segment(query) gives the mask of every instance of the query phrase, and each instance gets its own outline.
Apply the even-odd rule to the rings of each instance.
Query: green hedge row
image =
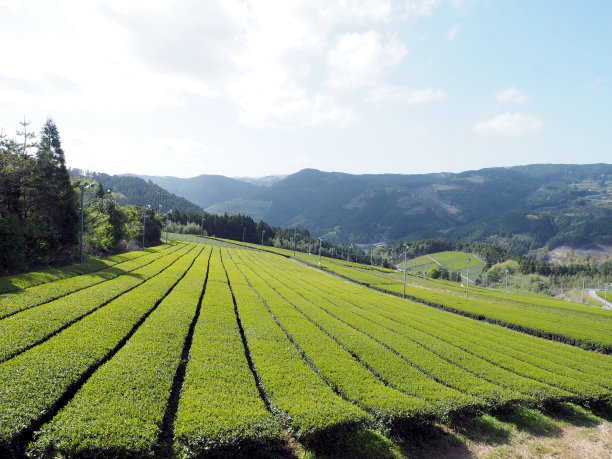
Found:
[[[18,313],[0,321],[0,362],[5,361],[19,353],[44,340],[105,304],[162,272],[188,252],[197,246],[191,245],[164,256],[159,255],[155,258],[151,258],[145,266],[136,269],[126,275],[122,275],[110,280],[62,297],[58,299]]]
[[[292,435],[304,441],[313,440],[331,430],[346,429],[371,419],[365,412],[336,394],[311,368],[275,321],[263,301],[252,288],[245,276],[231,260],[232,251],[224,252],[225,265],[236,300],[238,310],[252,361],[261,385],[273,411]]]
[[[305,290],[299,286],[291,274],[284,270],[282,279],[276,276],[274,271],[267,271],[271,275],[265,277],[272,287],[284,296],[302,313],[352,354],[358,356],[361,361],[390,385],[404,392],[429,401],[434,407],[434,411],[442,418],[468,411],[476,411],[485,405],[485,401],[479,397],[468,395],[456,389],[445,385],[417,367],[384,344],[354,328],[340,318],[330,313],[324,308],[334,306],[325,295],[319,295],[315,289]],[[257,272],[261,273],[267,268],[259,265]]]
[[[383,383],[374,374],[361,364],[346,350],[341,347],[330,337],[301,314],[252,269],[248,264],[240,266],[254,288],[266,302],[272,315],[285,330],[290,338],[327,382],[344,397],[374,415],[380,422],[390,425],[400,422],[435,416],[433,405],[422,399],[401,392]],[[283,272],[279,268],[279,275]]]
[[[55,281],[75,276],[96,272],[112,266],[159,250],[159,247],[147,249],[143,251],[134,251],[116,255],[100,259],[95,259],[82,263],[59,267],[46,269],[41,271],[25,273],[8,276],[0,277],[0,294],[18,291],[38,285]]]
[[[30,430],[49,418],[65,403],[98,366],[114,354],[167,294],[185,272],[197,253],[193,251],[159,275],[147,281],[37,346],[0,365],[0,451],[14,451]]]
[[[176,246],[125,261],[108,268],[92,273],[72,277],[40,285],[14,293],[0,295],[0,319],[22,311],[70,294],[117,277],[143,266],[159,258],[160,253],[164,254],[177,250],[180,246]]]
[[[561,345],[510,330],[450,314],[432,314],[430,309],[413,303],[401,302],[390,297],[381,297],[381,301],[377,301],[376,305],[383,311],[387,311],[388,317],[395,318],[405,317],[412,323],[424,322],[430,324],[433,328],[446,326],[447,333],[459,333],[463,331],[465,336],[476,342],[486,342],[510,356],[514,357],[521,356],[520,360],[536,362],[538,366],[554,368],[561,374],[571,374],[576,377],[581,375],[587,382],[594,378],[599,381],[607,381],[609,373],[612,369],[612,359],[605,355],[589,352],[573,347]],[[487,325],[491,333],[482,333],[483,325]],[[561,365],[554,363],[558,361]]]
[[[449,387],[470,395],[476,398],[478,404],[485,404],[491,406],[497,406],[528,399],[513,391],[503,387],[491,381],[478,376],[470,371],[455,365],[445,356],[437,354],[419,343],[408,339],[396,332],[373,322],[355,313],[351,304],[341,299],[352,286],[316,272],[304,268],[304,272],[298,269],[301,276],[316,280],[316,287],[304,287],[296,285],[295,289],[308,296],[308,291],[317,290],[323,294],[327,281],[343,293],[326,296],[329,300],[327,304],[318,305],[333,317],[340,318],[354,329],[362,334],[364,340],[371,336],[379,343],[391,350],[413,366],[436,380]],[[372,292],[361,289],[360,298],[364,298]],[[278,267],[285,273],[282,277],[287,278],[287,273],[292,270],[288,267],[284,269]],[[268,260],[269,266],[274,266],[279,262],[274,259]],[[248,263],[257,263],[257,260],[251,259]],[[343,307],[335,306],[339,300]],[[292,267],[294,271],[298,267]]]
[[[121,350],[110,360],[99,368],[66,406],[47,424],[41,428],[37,439],[30,448],[30,456],[90,456],[97,455],[122,457],[153,456],[159,438],[175,375],[180,362],[182,351],[202,293],[211,249],[204,250],[199,246],[200,253],[187,273],[140,327]]]
[[[221,263],[219,249],[214,249],[211,260],[208,280],[199,318],[195,329],[176,417],[174,432],[177,452],[185,456],[197,456],[230,447],[237,448],[268,444],[282,439],[281,431],[272,414],[267,409],[258,391],[254,377],[249,367],[242,341],[226,276]]]
[[[560,375],[517,359],[507,354],[501,354],[473,341],[460,340],[452,331],[452,326],[444,331],[437,330],[434,317],[430,326],[426,327],[416,319],[415,312],[405,320],[398,320],[398,310],[391,311],[385,316],[376,313],[375,308],[367,306],[369,302],[378,303],[373,299],[381,295],[370,292],[365,294],[361,289],[346,285],[341,292],[335,290],[331,296],[337,303],[339,295],[347,299],[347,290],[354,291],[355,306],[348,305],[335,313],[353,324],[360,319],[360,327],[368,327],[364,331],[370,334],[374,323],[382,326],[374,336],[381,337],[390,330],[430,350],[474,374],[541,401],[564,399],[596,400],[606,397],[608,390],[567,375]],[[326,283],[335,283],[329,277],[320,274],[315,286],[322,289]],[[302,287],[305,296],[316,289],[313,283],[309,288]],[[433,316],[445,315],[437,311]],[[395,299],[396,305],[404,303]],[[354,316],[347,315],[347,308]],[[280,262],[276,260],[277,269]]]
[[[460,296],[422,288],[407,286],[406,293],[408,298],[432,306],[471,317],[492,322],[539,336],[572,344],[585,346],[608,353],[612,352],[612,312],[594,308],[590,312],[580,305],[569,305],[562,308],[556,308],[547,304],[538,306],[543,301],[533,296],[532,305],[512,303],[506,304],[474,298],[467,299]],[[364,285],[401,295],[403,290],[403,284],[394,281],[384,280],[379,274],[333,264],[328,264],[324,267],[337,274]]]
[[[511,331],[432,310],[425,307],[384,296],[376,295],[376,301],[368,301],[369,295],[364,296],[358,287],[350,286],[342,288],[343,300],[339,300],[340,291],[336,289],[326,288],[325,279],[316,283],[316,288],[323,289],[334,297],[335,303],[345,302],[342,312],[351,307],[361,316],[381,323],[390,328],[408,326],[424,334],[430,340],[437,339],[464,350],[472,354],[481,356],[488,362],[527,378],[561,388],[572,393],[582,401],[608,399],[610,386],[609,377],[612,361],[609,357],[559,345]],[[315,289],[315,283],[301,285],[307,292]],[[533,393],[538,398],[546,397],[546,393]]]

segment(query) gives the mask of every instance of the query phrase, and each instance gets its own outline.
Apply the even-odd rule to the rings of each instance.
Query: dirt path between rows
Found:
[[[588,294],[594,299],[602,303],[604,309],[612,309],[612,302],[608,301],[606,301],[597,294],[598,290],[594,289],[588,289]],[[612,291],[610,297],[611,299],[612,297]]]

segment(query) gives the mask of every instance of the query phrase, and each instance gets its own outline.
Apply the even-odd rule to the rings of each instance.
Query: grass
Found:
[[[467,259],[470,258],[470,273],[475,275],[481,272],[485,264],[473,254],[455,251],[445,251],[421,256],[411,259],[407,261],[407,267],[409,272],[422,272],[426,270],[431,270],[434,266],[438,265],[450,270],[463,270],[467,268]],[[404,264],[403,259],[397,261],[396,267],[403,270]]]
[[[330,458],[411,458],[415,457],[430,458],[470,457],[485,458],[536,457],[585,458],[609,456],[612,445],[612,425],[610,413],[594,413],[574,404],[561,404],[546,412],[520,407],[494,415],[485,414],[450,425],[432,424],[402,432],[386,432],[365,428],[350,432],[328,443],[309,446],[299,445],[295,450],[295,455],[301,459]]]

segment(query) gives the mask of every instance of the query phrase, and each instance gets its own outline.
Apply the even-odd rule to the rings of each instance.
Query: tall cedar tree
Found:
[[[79,218],[76,195],[70,181],[70,177],[65,164],[65,157],[62,148],[58,130],[52,119],[48,118],[41,131],[36,155],[38,180],[36,190],[37,221],[44,246],[39,248],[51,256],[59,252],[70,250],[78,240],[78,230]]]

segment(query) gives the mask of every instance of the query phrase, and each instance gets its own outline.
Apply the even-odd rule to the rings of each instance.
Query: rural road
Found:
[[[588,289],[588,293],[592,298],[597,300],[601,302],[603,304],[603,308],[606,309],[612,309],[612,302],[608,301],[607,302],[602,298],[597,295],[598,290],[594,289]],[[612,292],[610,292],[610,296],[608,297],[612,298]]]

